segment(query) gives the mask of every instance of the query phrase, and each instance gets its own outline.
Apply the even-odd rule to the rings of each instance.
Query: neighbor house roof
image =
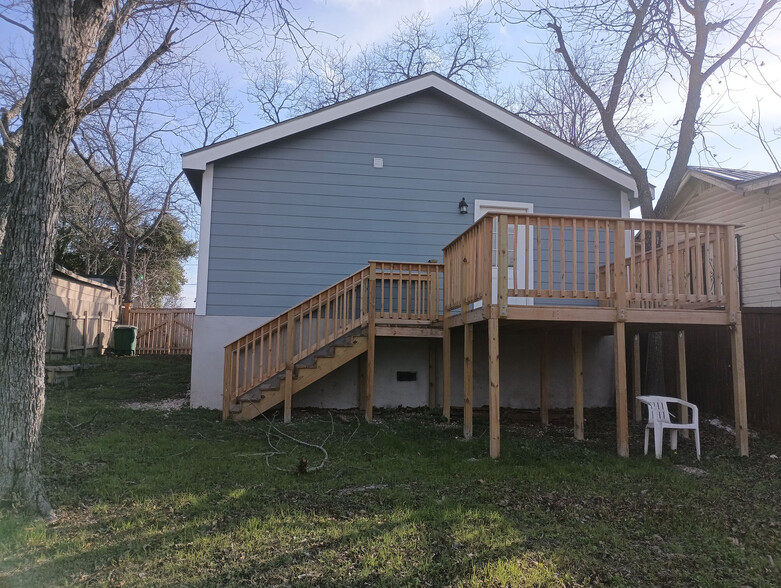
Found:
[[[200,197],[202,176],[207,164],[317,127],[423,91],[434,90],[488,117],[525,137],[613,182],[628,192],[631,199],[636,195],[636,184],[630,174],[563,140],[436,73],[427,73],[289,120],[253,131],[182,155],[183,168],[196,194]]]
[[[672,217],[682,208],[694,193],[686,188],[692,180],[699,180],[708,184],[742,195],[753,191],[767,189],[777,185],[781,185],[781,172],[770,172],[709,167],[696,167],[692,166],[687,169],[672,203],[668,216]]]

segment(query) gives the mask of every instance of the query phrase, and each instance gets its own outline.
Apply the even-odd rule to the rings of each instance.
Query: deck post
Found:
[[[464,384],[463,417],[463,430],[464,438],[468,440],[472,438],[473,430],[473,352],[474,328],[473,324],[464,324],[464,349],[463,370]]]
[[[634,422],[638,423],[641,422],[642,416],[641,403],[638,398],[642,393],[641,361],[640,340],[640,335],[636,333],[633,337],[633,387],[632,391],[633,399],[633,407],[632,412]]]
[[[572,332],[573,373],[574,377],[574,390],[575,394],[574,403],[574,438],[577,440],[584,440],[584,396],[583,363],[582,328],[576,327]]]
[[[359,390],[358,392],[359,410],[365,410],[366,398],[366,389],[367,367],[367,354],[362,354],[359,358]]]
[[[490,444],[490,456],[495,459],[499,457],[500,453],[500,407],[499,364],[499,333],[498,318],[489,318],[488,323],[489,353],[489,422]]]
[[[376,262],[370,262],[369,277],[368,299],[368,331],[366,372],[365,407],[364,405],[365,417],[366,422],[372,422],[375,360],[376,318],[377,291],[376,286]]]
[[[445,311],[445,316],[443,319],[443,415],[449,423],[450,421],[451,389],[451,334],[447,319],[447,311]]]
[[[436,343],[432,340],[429,344],[429,359],[428,382],[428,405],[431,410],[436,406],[436,354],[437,356]]]
[[[294,364],[293,360],[295,352],[295,317],[291,310],[287,315],[286,338],[286,365],[284,387],[284,423],[290,423],[292,412],[292,398],[293,382]]]
[[[741,456],[749,456],[746,396],[742,325],[738,312],[738,321],[730,327],[733,391],[735,421],[736,443]]]
[[[507,316],[508,310],[508,220],[506,213],[498,216],[497,227],[497,257],[498,289],[497,300],[499,308],[499,314],[503,317]]]
[[[627,399],[626,370],[626,357],[625,322],[615,322],[614,327],[615,373],[616,409],[617,445],[617,452],[619,456],[627,457],[629,454]]]
[[[549,353],[549,340],[547,331],[543,331],[541,335],[538,348],[539,360],[539,383],[540,405],[540,421],[542,425],[549,425],[549,371],[548,367]]]
[[[678,395],[681,400],[688,401],[687,381],[686,360],[685,333],[684,329],[677,332],[677,371],[676,369],[677,381]],[[679,422],[685,424],[689,424],[689,409],[681,404],[679,414]],[[689,430],[683,430],[679,432],[683,438],[690,438]]]

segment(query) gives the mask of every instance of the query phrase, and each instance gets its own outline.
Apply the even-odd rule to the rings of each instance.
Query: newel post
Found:
[[[377,292],[376,291],[376,262],[370,262],[369,267],[368,294],[367,298],[368,306],[368,331],[365,392],[365,420],[371,423],[373,415],[373,401],[375,362],[376,317]]]
[[[629,443],[628,420],[626,348],[626,302],[627,294],[625,238],[625,221],[617,220],[614,235],[614,277],[613,284],[615,292],[616,316],[616,322],[614,326],[616,412],[617,442],[617,449],[618,455],[625,457],[629,455]]]
[[[284,387],[284,422],[287,423],[291,422],[294,365],[295,347],[295,316],[292,310],[287,313],[286,340],[286,365]]]
[[[498,289],[497,300],[499,308],[499,313],[502,317],[507,316],[508,310],[508,269],[509,265],[508,260],[508,219],[507,215],[503,214],[498,216],[497,229],[497,255]]]
[[[737,240],[734,226],[727,226],[728,237],[727,250],[727,266],[725,274],[728,278],[727,299],[726,303],[730,324],[730,334],[732,369],[733,396],[735,420],[736,444],[742,457],[749,455],[745,375],[742,327],[742,317],[740,309],[739,288],[739,275],[737,259]]]

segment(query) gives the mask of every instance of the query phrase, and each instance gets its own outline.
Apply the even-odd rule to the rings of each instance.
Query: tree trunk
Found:
[[[13,181],[4,188],[8,206],[7,223],[0,264],[0,332],[3,336],[0,346],[0,499],[16,498],[41,515],[52,517],[53,512],[45,496],[40,475],[40,434],[45,398],[45,345],[47,298],[53,261],[57,221],[64,182],[66,153],[74,130],[76,96],[73,89],[79,75],[79,66],[70,59],[74,42],[71,18],[71,2],[36,2],[33,9],[36,34],[30,90],[23,112],[22,135]]]

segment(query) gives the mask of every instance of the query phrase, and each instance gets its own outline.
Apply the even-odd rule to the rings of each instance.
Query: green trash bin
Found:
[[[137,327],[135,326],[123,325],[117,325],[113,327],[114,347],[114,352],[118,355],[136,355],[136,341]]]

